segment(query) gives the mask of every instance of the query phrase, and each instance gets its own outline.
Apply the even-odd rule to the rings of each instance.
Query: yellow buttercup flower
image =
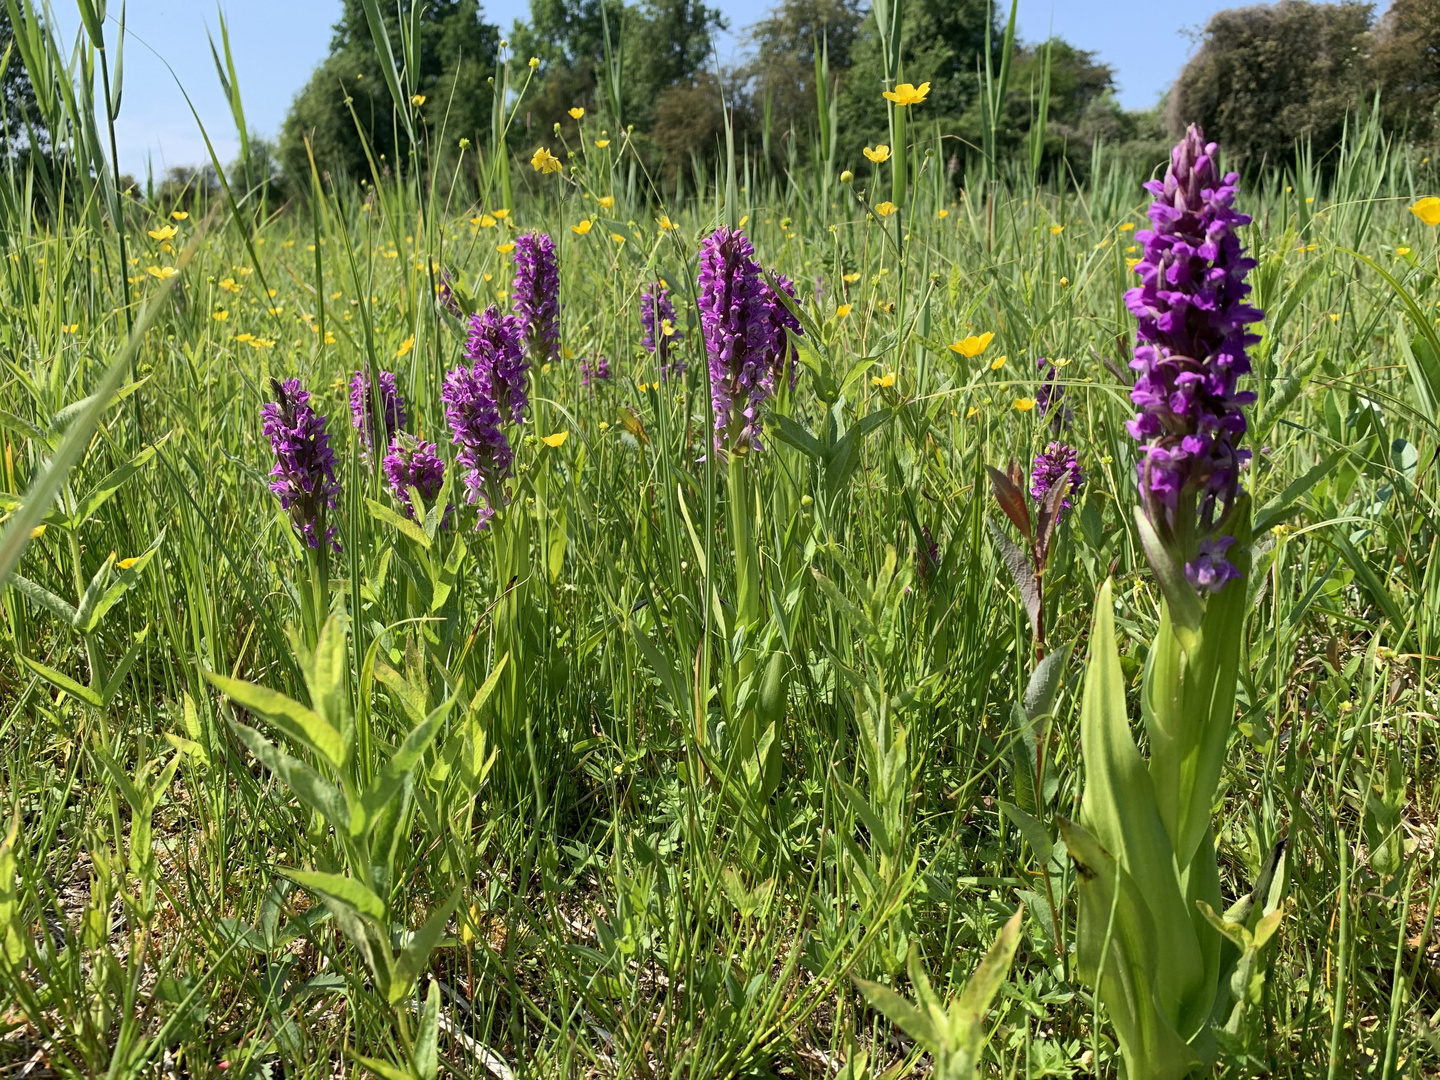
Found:
[[[948,209],[943,209],[943,208],[937,211],[937,218],[942,220],[948,217],[950,212]]]
[[[229,315],[228,310],[221,309],[212,313],[212,317],[214,320],[222,322],[228,320]]]
[[[1430,196],[1421,199],[1409,209],[1425,224],[1432,227],[1440,225],[1440,197]]]
[[[874,209],[876,214],[883,218],[893,215],[898,209],[894,203],[889,201],[885,201],[876,205]]]
[[[425,103],[426,99],[425,95],[416,93],[410,100],[412,105],[417,107],[421,106]]]
[[[171,212],[171,217],[173,220],[180,221],[184,220],[189,217],[188,212],[182,210],[176,210]]]
[[[248,333],[242,333],[234,336],[234,340],[238,342],[248,342],[253,339],[253,335]]]
[[[271,348],[275,344],[274,340],[255,337],[251,337],[248,343],[254,348],[258,350]]]
[[[1005,354],[996,358],[990,365],[990,370],[1000,370],[1005,364],[1008,358]]]
[[[661,214],[658,219],[657,223],[660,229],[667,231],[674,230],[679,227],[670,220],[666,214]]]
[[[150,230],[149,235],[153,238],[159,241],[167,241],[172,238],[177,234],[178,230],[174,225],[167,225],[157,230]]]
[[[837,307],[836,312],[836,316],[842,318],[848,317],[852,310],[852,304],[842,304]]]
[[[64,324],[61,328],[62,332],[68,334],[74,334],[78,332],[79,327],[79,323],[73,323],[71,324]]]
[[[131,557],[117,561],[116,568],[122,571],[128,570],[132,567],[139,561],[139,557]]]
[[[890,147],[886,144],[879,144],[873,149],[867,146],[863,150],[864,156],[873,163],[884,163],[890,156]]]
[[[568,431],[562,430],[543,437],[541,441],[547,446],[554,448],[560,447],[566,440],[568,436]]]
[[[613,208],[615,203],[615,197],[612,195],[600,196],[597,201],[603,208],[608,210]]]
[[[1135,226],[1133,222],[1124,222],[1119,227],[1119,231],[1126,232],[1134,230]]]
[[[413,348],[416,339],[411,335],[401,343],[396,353],[397,358],[406,356]]]
[[[1064,226],[1059,224],[1051,225],[1049,230],[1052,235],[1058,235],[1063,232]]]
[[[1401,257],[1408,256],[1411,252],[1410,247],[1395,247],[1395,253]]]
[[[1338,323],[1341,317],[1340,313],[1330,313],[1329,318],[1332,323]]]
[[[979,335],[971,335],[950,345],[951,350],[968,358],[976,357],[987,348],[994,336],[993,332],[986,332]]]
[[[918,87],[908,83],[902,83],[897,85],[894,91],[883,91],[883,97],[901,107],[918,104],[924,101],[930,89],[930,84],[927,80]]]
[[[554,155],[546,148],[542,146],[537,149],[531,159],[531,165],[534,170],[543,174],[560,172],[563,166],[559,158]]]
[[[501,244],[496,246],[496,251],[503,254],[507,254],[511,252],[515,249],[515,244],[511,242]]]
[[[623,245],[626,241],[626,237],[617,233],[611,233],[610,237],[616,244]]]
[[[979,410],[977,407],[972,406],[967,411],[965,419],[969,419],[978,414]]]
[[[147,267],[147,273],[161,280],[165,280],[178,274],[178,270],[170,266],[158,266],[152,265]]]
[[[593,226],[593,220],[587,219],[571,227],[572,232],[578,235],[583,236],[589,233]]]
[[[336,339],[334,334],[327,330],[324,336],[324,344],[336,344]]]
[[[852,284],[860,279],[861,274],[857,272],[854,272],[843,275],[842,281]]]
[[[499,208],[491,211],[491,213],[496,220],[505,220],[510,214],[510,210],[507,208]]]
[[[595,146],[602,149],[608,147],[611,141],[607,138],[603,138],[595,140]]]
[[[886,388],[895,386],[896,377],[893,372],[887,372],[884,376],[872,377],[872,386]]]
[[[585,110],[580,107],[575,107],[568,110],[569,115],[574,119],[579,120],[585,115]]]
[[[32,529],[30,534],[32,539],[38,539],[43,536],[46,530],[47,526],[43,524]]]
[[[241,286],[232,279],[227,277],[219,282],[219,287],[226,291],[237,293],[241,291]]]
[[[532,57],[528,60],[528,65],[532,70],[536,70],[541,65],[538,57]]]
[[[1014,399],[1013,406],[1016,411],[1028,412],[1034,409],[1036,405],[1036,399],[1023,397],[1018,397]]]

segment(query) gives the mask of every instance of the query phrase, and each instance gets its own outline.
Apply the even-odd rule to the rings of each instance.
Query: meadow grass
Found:
[[[917,143],[909,204],[881,217],[878,178],[819,184],[757,164],[667,191],[586,122],[561,174],[471,169],[461,148],[418,177],[329,187],[277,208],[241,191],[162,205],[108,198],[102,184],[49,193],[32,172],[4,175],[1,429],[12,535],[29,491],[71,439],[77,455],[4,592],[0,790],[16,824],[0,853],[2,1059],[15,1075],[408,1076],[443,1068],[458,1076],[881,1076],[925,1069],[919,1048],[865,1002],[856,977],[907,988],[906,957],[917,948],[937,995],[957,993],[1018,904],[1026,909],[1013,969],[989,1016],[985,1069],[999,1077],[1119,1075],[1112,1033],[1074,969],[1074,873],[1051,823],[1076,813],[1083,775],[1075,719],[1092,602],[1113,576],[1124,673],[1135,691],[1160,602],[1133,533],[1136,448],[1125,431],[1133,321],[1122,300],[1149,198],[1102,146],[1084,188],[1032,187],[1017,174],[951,192],[943,146]],[[1437,186],[1434,170],[1361,125],[1326,171],[1271,172],[1242,187],[1261,323],[1246,486],[1271,516],[1250,580],[1239,706],[1217,821],[1225,896],[1243,896],[1279,840],[1288,841],[1286,914],[1253,1003],[1257,1023],[1223,1063],[1231,1075],[1431,1075],[1436,1068],[1435,678],[1440,572],[1435,556],[1440,356],[1427,342],[1440,296],[1437,236],[1407,209]],[[349,378],[358,371],[396,371],[414,431],[452,455],[439,389],[462,355],[465,327],[435,300],[444,272],[477,304],[509,305],[515,235],[535,228],[558,241],[564,354],[534,369],[508,510],[479,533],[462,504],[452,525],[407,523],[348,421]],[[694,306],[696,244],[728,215],[744,225],[763,265],[793,277],[806,323],[798,381],[777,394],[739,489],[711,449],[707,366]],[[1054,435],[1034,405],[1038,357],[1056,359],[1085,480],[1060,528],[1044,582],[1049,646],[1073,646],[1054,713],[1046,781],[1025,815],[1012,712],[1034,663],[1032,632],[986,521],[1001,521],[984,467],[1028,462]],[[344,496],[332,517],[343,549],[317,569],[267,486],[272,457],[259,421],[271,377],[298,377],[329,421]],[[408,732],[429,723],[433,741],[357,841],[260,761],[238,723],[254,728],[347,791],[376,790]],[[329,691],[353,729],[343,763],[260,720],[234,679],[316,704],[316,650],[335,659]],[[640,291],[660,278],[675,293],[684,377],[664,380],[640,342]],[[363,879],[381,894],[383,939],[363,948],[304,873]],[[733,491],[746,491],[763,619],[738,625]],[[725,756],[745,715],[775,719],[760,764]],[[423,940],[423,968],[387,984],[374,958]],[[580,363],[604,355],[612,377],[582,385]]]

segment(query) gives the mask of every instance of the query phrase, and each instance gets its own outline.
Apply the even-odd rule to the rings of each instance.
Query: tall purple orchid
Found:
[[[469,503],[478,507],[477,530],[486,526],[504,500],[503,481],[510,473],[514,454],[505,430],[506,423],[521,423],[528,398],[526,383],[528,368],[522,345],[523,326],[514,315],[503,315],[493,306],[471,318],[466,354],[470,362],[447,373],[441,395],[454,443],[461,447],[456,460],[465,471],[462,477]]]
[[[382,463],[383,470],[393,496],[404,506],[406,517],[415,518],[415,510],[409,489],[415,488],[426,505],[434,503],[444,482],[444,462],[438,455],[436,445],[402,432],[394,438]]]
[[[514,261],[513,306],[523,326],[523,335],[532,360],[541,364],[558,359],[560,354],[560,279],[555,244],[550,235],[536,231],[521,235],[515,240]]]
[[[800,326],[764,280],[750,241],[743,233],[722,226],[701,243],[699,262],[699,312],[708,358],[716,433],[732,448],[758,444],[760,405],[773,393],[781,374],[793,374],[794,349],[785,333],[787,327],[798,331]],[[792,297],[794,288],[787,279],[777,276],[777,283]]]
[[[1144,185],[1157,198],[1149,210],[1153,228],[1136,234],[1146,251],[1135,269],[1143,282],[1124,297],[1138,321],[1138,343],[1131,365],[1139,374],[1130,397],[1140,410],[1127,429],[1143,445],[1138,477],[1144,510],[1162,543],[1175,549],[1192,587],[1214,593],[1239,574],[1226,557],[1225,515],[1240,493],[1240,471],[1250,454],[1236,445],[1248,429],[1242,408],[1256,400],[1253,392],[1237,390],[1237,380],[1252,370],[1246,349],[1260,339],[1247,328],[1263,316],[1245,300],[1251,290],[1244,277],[1257,263],[1245,255],[1236,231],[1252,219],[1233,208],[1239,174],[1219,175],[1215,143],[1207,143],[1193,124],[1175,149],[1165,179]]]
[[[337,507],[341,488],[335,477],[335,456],[329,444],[326,417],[312,410],[309,392],[303,389],[298,379],[275,380],[270,380],[274,400],[262,406],[263,433],[269,438],[276,459],[270,486],[290,515],[292,523],[309,548],[319,550],[323,542],[340,551],[335,528],[327,523],[327,512]]]

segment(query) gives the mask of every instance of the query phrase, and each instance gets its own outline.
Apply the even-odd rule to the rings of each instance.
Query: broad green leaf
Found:
[[[12,578],[12,583],[16,589],[33,602],[38,604],[65,621],[69,625],[74,625],[77,610],[58,596],[42,586],[16,573]]]
[[[1014,824],[1030,847],[1042,869],[1047,871],[1053,852],[1053,842],[1048,831],[1041,822],[1015,805],[1002,801],[998,804],[1002,812]]]
[[[430,550],[433,542],[420,525],[389,507],[366,497],[365,504],[372,517],[379,521],[390,525],[426,550]]]
[[[1160,1009],[1156,967],[1161,955],[1153,918],[1133,881],[1088,831],[1062,818],[1059,831],[1076,866],[1080,908],[1076,948],[1077,974],[1098,992],[1115,1027],[1129,1077],[1150,1080],[1183,1080],[1202,1062]]]
[[[1052,713],[1070,654],[1070,646],[1067,644],[1045,656],[1036,666],[1028,682],[1024,697],[1024,712],[1027,719],[1031,721]]]
[[[95,621],[94,614],[96,606],[104,592],[116,557],[113,551],[98,568],[80,599],[73,620],[73,627],[83,633],[88,633],[93,627]]]
[[[986,1034],[985,1018],[1009,972],[1018,945],[1025,908],[1019,907],[1007,922],[966,984],[958,999],[951,1008],[952,1041],[960,1055],[959,1069],[974,1075]]]
[[[1112,585],[1108,579],[1097,594],[1081,711],[1081,744],[1086,777],[1081,812],[1083,825],[1107,851],[1112,852],[1136,883],[1158,939],[1160,972],[1157,989],[1170,1022],[1181,1025],[1183,1005],[1189,1018],[1209,1014],[1211,1002],[1205,998],[1204,960],[1176,874],[1171,843],[1157,808],[1151,777],[1135,744],[1128,721],[1124,683],[1115,642]]]
[[[340,874],[289,869],[280,869],[283,874],[327,903],[336,902],[352,909],[360,915],[383,925],[387,918],[386,905],[372,890],[356,878]]]
[[[349,693],[348,678],[350,666],[348,644],[348,620],[342,615],[331,614],[322,629],[307,675],[307,684],[314,710],[327,725],[340,735],[341,759],[335,764],[342,769],[348,761],[353,745],[353,718]]]
[[[130,670],[144,648],[148,635],[149,626],[147,625],[136,635],[119,662],[111,672],[108,679],[100,693],[102,704],[107,705],[111,702],[126,678]]]
[[[269,688],[233,679],[203,669],[205,679],[241,707],[263,718],[295,742],[319,754],[337,769],[342,769],[345,757],[340,734],[312,710]]]
[[[92,632],[100,623],[104,616],[139,580],[140,575],[158,550],[164,536],[163,529],[161,535],[156,539],[155,544],[141,555],[128,567],[118,572],[117,578],[93,598],[88,588],[76,615],[76,629],[83,633]],[[102,580],[98,573],[96,580]]]
[[[1192,652],[1198,644],[1199,627],[1203,617],[1203,609],[1195,589],[1185,577],[1183,566],[1177,563],[1172,552],[1163,542],[1143,508],[1136,506],[1135,517],[1143,550],[1169,607],[1176,635],[1187,654]]]
[[[407,735],[406,739],[386,763],[361,797],[364,814],[364,824],[352,826],[352,833],[359,834],[362,828],[368,829],[406,783],[456,700],[452,697],[435,709]]]
[[[12,969],[24,961],[31,933],[28,921],[23,917],[15,848],[21,822],[21,812],[18,802],[12,814],[10,826],[0,846],[0,961]]]

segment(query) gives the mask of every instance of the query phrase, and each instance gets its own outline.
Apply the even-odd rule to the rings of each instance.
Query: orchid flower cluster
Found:
[[[319,550],[326,543],[338,554],[341,550],[334,526],[327,524],[327,513],[337,507],[341,488],[335,476],[335,457],[329,443],[326,417],[311,408],[309,392],[303,389],[298,379],[272,380],[271,384],[274,400],[261,406],[263,433],[269,438],[276,462],[271,471],[271,491],[279,497],[282,508],[289,512],[293,525],[309,548]]]
[[[667,381],[682,377],[685,370],[684,360],[673,354],[673,349],[683,341],[684,334],[677,329],[674,305],[666,281],[655,282],[643,291],[641,297],[642,347],[655,356],[659,366],[660,379]]]
[[[1184,563],[1186,579],[1194,588],[1214,594],[1239,573],[1224,554],[1235,538],[1227,532],[1226,515],[1240,493],[1240,472],[1251,454],[1236,445],[1248,429],[1242,408],[1255,400],[1254,392],[1237,390],[1237,380],[1252,370],[1246,349],[1260,340],[1247,329],[1263,316],[1245,300],[1251,290],[1244,277],[1257,263],[1243,253],[1237,230],[1252,218],[1233,209],[1239,174],[1219,175],[1215,150],[1193,125],[1172,152],[1172,163],[1163,181],[1148,181],[1145,186],[1156,197],[1149,214],[1154,228],[1136,233],[1145,253],[1135,268],[1143,283],[1125,294],[1126,303],[1137,319],[1139,343],[1130,366],[1139,373],[1130,398],[1140,411],[1126,427],[1142,445],[1139,484],[1144,511],[1161,540]]]
[[[514,453],[504,429],[507,424],[521,424],[528,401],[526,384],[529,367],[524,346],[524,325],[516,315],[503,315],[493,306],[470,318],[466,354],[470,363],[447,372],[441,395],[454,443],[460,447],[456,463],[465,470],[462,477],[469,503],[478,507],[477,530],[486,527],[504,501],[503,480],[510,474]]]
[[[722,226],[703,241],[700,248],[698,306],[708,359],[717,441],[732,450],[759,445],[760,426],[759,411],[764,401],[774,393],[780,377],[789,377],[793,382],[797,352],[786,331],[800,332],[800,325],[766,281],[754,256],[754,247],[744,233]],[[795,287],[781,274],[773,275],[778,287],[793,299]]]

